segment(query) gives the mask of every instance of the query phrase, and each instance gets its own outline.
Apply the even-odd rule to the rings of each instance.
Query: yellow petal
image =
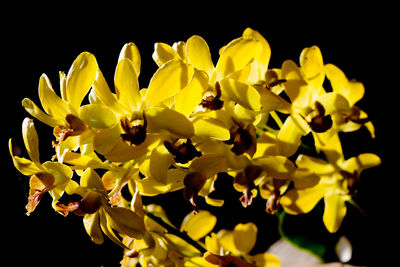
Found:
[[[334,112],[350,112],[350,107],[349,103],[345,97],[335,92],[328,92],[330,93],[325,93],[319,96],[317,100],[323,106],[325,110],[325,114],[328,115],[332,114]]]
[[[207,136],[215,139],[222,140],[229,140],[230,136],[230,132],[228,127],[221,121],[217,119],[208,117],[197,117],[192,121],[194,129],[194,134],[197,136]]]
[[[111,109],[110,109],[106,106],[102,104],[88,104],[90,105],[85,105],[80,108],[79,111],[79,118],[84,122],[90,127],[96,128],[99,129],[110,128],[115,126],[117,122],[117,119]]]
[[[138,110],[139,106],[141,102],[141,97],[139,92],[139,88],[138,79],[136,72],[135,67],[132,61],[128,59],[121,59],[118,63],[114,79],[116,93],[118,99],[121,103],[127,107],[132,110]]]
[[[233,231],[234,239],[234,243],[237,250],[246,254],[249,253],[254,246],[256,242],[257,238],[257,233],[258,231],[256,225],[250,222],[250,223],[236,225]]]
[[[200,210],[196,215],[192,212],[185,216],[182,222],[180,229],[181,232],[185,232],[194,240],[199,240],[205,236],[210,233],[216,224],[217,220],[216,216],[215,216],[208,211],[204,210]]]
[[[103,185],[102,181],[100,177],[94,170],[89,168],[83,174],[80,181],[80,185],[85,188],[91,189],[95,189],[96,190],[100,193],[105,193],[106,191]]]
[[[101,244],[104,242],[104,238],[99,224],[99,213],[95,212],[97,213],[91,214],[86,214],[83,219],[83,221],[84,227],[88,235],[90,236],[92,241],[97,244]]]
[[[351,107],[362,98],[364,94],[365,89],[362,83],[355,81],[349,81],[343,72],[336,66],[332,64],[326,64],[325,66],[326,76],[330,81],[333,91],[338,93],[344,96],[349,102]]]
[[[258,80],[263,80],[264,76],[268,69],[268,66],[271,55],[271,49],[269,44],[265,38],[257,31],[254,30],[250,28],[246,28],[244,32],[243,33],[243,37],[252,38],[256,39],[256,40],[261,42],[262,46],[262,50],[258,58],[256,58],[259,73],[258,76]]]
[[[211,80],[211,84],[213,84],[229,74],[235,71],[242,69],[253,60],[259,56],[261,52],[262,48],[262,43],[254,39],[246,38],[241,37],[232,41],[226,46],[222,50],[220,57],[214,71],[213,76]]]
[[[221,230],[217,233],[218,240],[220,244],[225,250],[235,254],[236,254],[240,253],[237,251],[236,245],[235,247],[234,236],[233,231],[223,230],[225,229]]]
[[[106,211],[109,216],[108,222],[112,228],[117,230],[119,233],[124,234],[137,239],[142,239],[145,232],[146,231],[143,218],[138,215],[130,209],[121,207],[113,207],[113,208],[106,206]]]
[[[98,70],[96,78],[93,84],[94,93],[99,100],[107,106],[111,108],[114,112],[121,113],[123,113],[124,108],[116,98],[114,94],[111,92],[109,87],[101,71],[99,70]]]
[[[168,98],[173,96],[186,86],[190,80],[193,74],[193,68],[189,68],[189,66],[180,60],[172,60],[165,64],[160,67],[152,77],[144,98],[145,106],[148,107],[156,105]]]
[[[177,93],[174,98],[176,111],[180,112],[186,116],[189,116],[192,111],[199,105],[203,97],[204,92],[208,87],[208,76],[203,72],[199,71],[195,69],[192,79],[188,85]]]
[[[278,257],[272,254],[268,253],[261,253],[263,254],[258,254],[252,257],[252,258],[256,263],[257,266],[262,267],[277,267],[281,266],[281,262]]]
[[[69,108],[67,103],[58,96],[57,95],[54,91],[52,87],[51,83],[47,76],[44,74],[40,77],[39,84],[39,97],[41,101],[42,106],[47,113],[52,116],[63,119],[69,112]]]
[[[30,176],[41,171],[41,169],[31,161],[25,158],[23,158],[16,156],[13,155],[13,148],[11,138],[9,140],[9,152],[12,158],[15,168],[23,174],[23,175]]]
[[[83,99],[88,92],[92,85],[96,77],[98,66],[95,57],[91,54],[87,52],[83,52],[76,58],[71,67],[67,75],[66,88],[68,102],[72,111],[76,112],[78,111]]]
[[[300,190],[294,189],[289,190],[285,195],[281,197],[280,202],[281,206],[283,207],[285,211],[291,214],[297,214],[306,213],[312,210],[315,206],[327,192],[327,189],[325,185],[320,184],[312,188],[304,189]]]
[[[137,47],[133,42],[128,42],[130,43],[126,43],[121,50],[118,61],[120,61],[123,59],[128,59],[132,61],[133,62],[137,77],[139,76],[141,67],[141,57],[139,51]]]
[[[347,195],[341,195],[333,193],[329,194],[325,195],[324,200],[325,205],[323,217],[323,221],[328,231],[332,233],[336,232],[340,227],[343,220],[346,214],[347,208],[344,202],[351,198]]]
[[[277,137],[277,143],[281,154],[288,157],[294,154],[297,150],[299,146],[301,141],[301,137],[306,135],[310,131],[309,127],[306,122],[301,116],[295,114],[291,114],[285,121]]]
[[[301,69],[308,83],[312,85],[315,89],[319,89],[322,85],[325,78],[325,73],[323,61],[322,54],[320,50],[317,46],[311,46],[313,47],[304,48],[300,56],[300,63]]]
[[[211,177],[217,173],[226,171],[226,162],[225,157],[217,154],[203,154],[202,156],[194,158],[191,163],[190,168],[191,171],[200,172],[204,174],[207,178]]]
[[[267,171],[268,175],[272,177],[280,179],[284,179],[288,178],[290,174],[291,174],[295,171],[295,167],[293,163],[287,158],[283,156],[275,156],[267,155],[265,156],[260,158],[256,158],[252,160],[252,164],[253,164],[262,168]]]
[[[314,172],[319,175],[329,175],[336,171],[334,165],[321,159],[301,154],[296,160],[296,165],[300,168],[308,169],[313,172]]]
[[[320,177],[315,173],[313,169],[298,168],[291,176],[291,178],[294,183],[295,188],[299,189],[303,189],[315,186],[319,183],[320,179]]]
[[[173,162],[173,155],[164,147],[166,146],[158,146],[157,148],[152,150],[149,161],[149,169],[151,177],[157,181],[164,184],[167,184],[167,172],[168,170],[171,166]]]
[[[257,90],[253,87],[247,84],[236,81],[232,79],[225,78],[220,81],[222,95],[222,99],[230,99],[241,105],[246,108],[256,111],[259,111],[261,108],[261,97]]]
[[[176,60],[181,59],[179,55],[172,47],[167,44],[163,43],[157,43],[156,42],[154,51],[152,56],[157,65],[160,67],[165,64],[169,61],[172,60]]]
[[[311,97],[311,92],[308,85],[304,80],[301,73],[300,68],[296,64],[296,63],[291,60],[285,60],[282,65],[282,78],[286,80],[285,85],[285,91],[290,99],[292,104],[298,108],[302,108],[306,107],[310,105]]]
[[[197,69],[204,71],[211,77],[214,67],[211,56],[209,48],[205,40],[201,36],[195,35],[188,39],[186,44],[188,63],[193,65]]]
[[[30,158],[35,165],[40,166],[41,164],[39,158],[39,141],[37,133],[32,119],[26,118],[25,118],[22,124],[22,132],[24,143]]]
[[[146,110],[146,114],[145,115],[148,122],[147,131],[149,133],[159,133],[163,130],[182,138],[188,138],[192,137],[194,133],[194,129],[192,124],[190,120],[180,113],[174,110],[166,108],[157,107],[153,107]]]
[[[55,127],[64,124],[64,120],[54,118],[54,117],[48,115],[41,110],[34,102],[27,98],[23,98],[22,105],[28,113],[40,121],[52,127]]]
[[[342,168],[348,172],[352,173],[357,170],[358,175],[362,171],[369,168],[375,167],[381,164],[381,160],[377,155],[370,153],[364,153],[357,156],[358,157],[353,157],[344,162],[342,166]]]

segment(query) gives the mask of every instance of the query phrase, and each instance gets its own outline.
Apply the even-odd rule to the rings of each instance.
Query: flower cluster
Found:
[[[348,159],[344,158],[339,133],[353,132],[365,126],[374,138],[374,127],[367,114],[355,105],[364,95],[364,84],[347,78],[337,66],[324,63],[320,49],[316,46],[305,48],[300,54],[299,65],[291,60],[285,60],[280,68],[268,68],[271,50],[266,38],[248,27],[239,38],[233,40],[220,49],[218,62],[214,65],[208,45],[202,37],[194,35],[185,42],[181,41],[172,44],[156,43],[153,58],[158,67],[146,88],[141,88],[138,81],[141,68],[141,57],[134,43],[124,45],[118,58],[113,85],[106,81],[93,54],[84,51],[76,58],[67,74],[60,72],[60,94],[56,94],[48,77],[44,74],[40,77],[38,90],[42,108],[26,97],[21,104],[31,116],[53,128],[55,156],[42,164],[39,158],[38,136],[32,119],[26,117],[22,126],[23,139],[30,159],[14,155],[10,138],[9,146],[14,165],[22,174],[30,177],[30,188],[26,214],[33,212],[44,194],[49,193],[53,199],[52,206],[55,211],[65,216],[71,213],[83,216],[84,226],[92,241],[100,245],[104,240],[104,235],[125,249],[122,266],[148,266],[279,266],[279,260],[271,254],[248,255],[256,242],[257,228],[253,223],[239,224],[233,229],[211,233],[217,218],[208,212],[199,209],[198,198],[202,196],[209,205],[222,206],[224,201],[210,196],[219,173],[228,173],[232,178],[234,188],[243,194],[240,200],[244,207],[251,205],[253,198],[259,196],[266,201],[265,211],[272,214],[281,209],[291,214],[307,213],[323,198],[325,205],[323,221],[328,231],[337,232],[346,213],[346,202],[350,202],[357,188],[362,170],[380,165],[380,158],[368,152]],[[159,206],[142,204],[142,196],[154,196],[182,189],[184,199],[193,205],[193,213],[186,217],[180,229],[188,237],[183,239],[172,233],[175,228]],[[299,150],[305,135],[312,135],[314,156],[302,154]],[[129,189],[130,197],[121,194],[123,187]],[[188,239],[198,244],[189,244]]]

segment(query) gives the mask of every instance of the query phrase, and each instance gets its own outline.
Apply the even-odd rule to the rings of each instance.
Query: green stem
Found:
[[[207,251],[207,250],[194,240],[191,238],[185,233],[178,230],[174,228],[170,225],[165,222],[159,217],[149,212],[146,215],[153,220],[159,224],[163,227],[170,233],[182,239],[194,247],[198,250],[203,254]]]

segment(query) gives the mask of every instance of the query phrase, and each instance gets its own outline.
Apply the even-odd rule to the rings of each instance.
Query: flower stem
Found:
[[[206,249],[194,240],[188,236],[185,232],[182,232],[176,229],[162,220],[161,218],[149,212],[146,215],[153,220],[159,224],[163,227],[170,233],[182,239],[194,247],[198,250],[203,254],[207,251]]]

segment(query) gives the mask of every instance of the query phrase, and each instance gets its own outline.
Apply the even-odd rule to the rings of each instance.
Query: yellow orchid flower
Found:
[[[138,73],[140,69],[140,57],[136,47],[133,43],[128,43],[122,48],[114,79],[116,94],[111,92],[100,70],[93,84],[95,98],[103,106],[93,106],[87,110],[91,114],[81,114],[95,122],[104,121],[104,115],[110,119],[109,127],[98,128],[95,134],[93,143],[96,151],[104,155],[108,160],[121,162],[140,157],[159,145],[163,140],[163,134],[170,135],[180,138],[190,138],[193,134],[193,127],[191,122],[183,115],[160,104],[165,100],[174,95],[187,85],[189,79],[187,76],[188,68],[181,60],[172,61],[157,70],[151,80],[148,88],[140,90],[138,82]]]
[[[302,188],[291,189],[282,197],[280,202],[285,211],[291,214],[308,213],[323,197],[325,205],[323,220],[326,227],[329,232],[336,232],[339,228],[346,214],[347,209],[345,203],[349,201],[357,188],[359,181],[361,172],[366,169],[379,165],[381,161],[379,157],[371,153],[364,153],[346,160],[344,159],[340,141],[337,135],[332,137],[328,144],[322,149],[327,157],[328,161],[323,160],[300,154],[295,163],[301,168],[308,169],[321,177],[320,181],[315,187],[300,189]]]
[[[213,264],[220,266],[231,266],[228,264],[237,264],[234,266],[255,266],[276,267],[280,266],[280,260],[275,256],[269,253],[263,253],[255,255],[249,255],[255,244],[257,239],[257,234],[258,230],[255,224],[251,223],[237,224],[233,230],[221,230],[216,234],[212,234],[206,237],[205,243],[208,251],[204,256],[205,260]]]
[[[343,72],[336,66],[332,64],[327,64],[323,67],[325,68],[326,76],[330,82],[334,94],[338,94],[335,99],[336,102],[343,102],[340,106],[341,108],[332,113],[332,119],[335,127],[339,129],[336,131],[349,132],[357,130],[364,125],[369,131],[372,137],[375,138],[374,127],[371,121],[369,121],[368,116],[365,112],[361,110],[355,105],[363,96],[365,90],[363,84],[357,81],[348,79]]]
[[[80,118],[80,106],[84,98],[89,91],[95,79],[98,67],[96,59],[91,53],[83,52],[75,59],[67,75],[60,71],[60,84],[61,98],[56,94],[48,77],[44,74],[40,77],[39,84],[39,96],[44,112],[31,100],[26,97],[22,102],[23,107],[34,117],[44,123],[54,128],[54,135],[57,137],[55,143],[58,160],[62,162],[65,151],[75,150],[81,145],[87,143],[87,135],[83,135],[87,132],[87,126]]]
[[[58,200],[63,194],[66,187],[67,187],[71,180],[73,173],[70,167],[61,163],[47,161],[42,164],[39,159],[39,142],[37,133],[32,120],[28,118],[25,118],[22,125],[22,131],[24,143],[31,160],[13,155],[13,149],[11,139],[9,141],[9,149],[14,165],[23,175],[30,176],[30,188],[27,207],[26,205],[27,215],[30,215],[34,210],[45,193],[49,193],[53,199],[52,205],[54,209]]]
[[[128,208],[120,207],[111,207],[107,205],[108,197],[107,191],[104,186],[100,177],[95,171],[89,168],[83,173],[79,184],[73,181],[67,186],[66,191],[69,195],[76,194],[81,195],[82,200],[70,202],[66,205],[61,203],[57,203],[56,210],[65,216],[72,212],[78,215],[83,215],[83,222],[86,231],[94,243],[101,244],[104,240],[102,232],[116,244],[124,248],[125,246],[113,231],[115,230],[122,234],[139,239],[143,239],[145,231],[143,218]]]

